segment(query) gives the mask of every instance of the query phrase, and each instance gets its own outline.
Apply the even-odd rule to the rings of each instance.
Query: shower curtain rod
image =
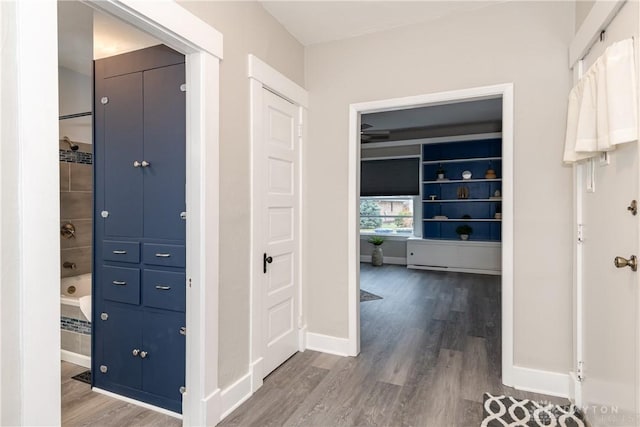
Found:
[[[67,115],[59,116],[59,120],[63,120],[81,117],[87,116],[91,116],[92,114],[92,112],[88,111],[90,112],[86,112],[71,114]]]

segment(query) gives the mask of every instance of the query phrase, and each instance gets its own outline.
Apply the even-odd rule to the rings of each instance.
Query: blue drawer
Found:
[[[119,302],[138,305],[140,302],[140,270],[136,268],[126,268],[122,267],[102,266],[102,295],[104,299]]]
[[[177,245],[157,244],[145,243],[143,246],[143,260],[144,264],[173,267],[185,267],[185,245]]]
[[[140,255],[139,242],[123,241],[103,241],[103,260],[133,263],[140,263]]]
[[[144,306],[183,312],[185,311],[186,298],[185,275],[184,273],[173,272],[145,269],[143,273],[143,302]]]

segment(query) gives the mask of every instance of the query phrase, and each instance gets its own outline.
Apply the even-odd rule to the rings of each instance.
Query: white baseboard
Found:
[[[583,407],[582,398],[582,390],[580,381],[579,381],[575,372],[571,370],[570,374],[570,378],[572,389],[572,393],[569,398],[575,403],[577,407]]]
[[[394,257],[384,256],[383,258],[383,262],[387,264],[400,265],[407,265],[407,258],[405,257]],[[373,256],[369,255],[361,255],[360,258],[360,262],[365,262],[370,263]]]
[[[307,327],[306,325],[303,327],[299,328],[298,333],[298,349],[300,352],[304,352],[306,350],[307,346]]]
[[[61,350],[61,354],[60,356],[61,360],[75,364],[90,369],[91,367],[91,358],[88,356],[72,352],[65,350]]]
[[[264,378],[262,365],[264,360],[261,356],[260,358],[250,364],[250,370],[249,374],[251,377],[251,389],[254,394],[263,384],[263,378]]]
[[[341,338],[314,333],[307,332],[306,337],[307,349],[342,356],[349,356],[349,340],[346,338]]]
[[[220,394],[221,406],[221,410],[220,421],[226,417],[244,402],[252,396],[252,377],[251,373],[248,373],[228,387],[222,390]]]
[[[181,414],[159,407],[140,401],[127,397],[111,392],[95,387],[91,390],[96,392],[110,397],[148,409],[179,419],[183,418]]]
[[[532,369],[518,366],[513,366],[513,387],[520,390],[560,397],[568,398],[572,395],[571,390],[573,381],[571,379],[569,374],[564,374],[555,372]]]

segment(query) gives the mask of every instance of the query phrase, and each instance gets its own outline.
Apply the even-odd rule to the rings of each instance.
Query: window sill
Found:
[[[416,238],[416,236],[412,234],[408,234],[378,233],[374,233],[368,232],[370,233],[360,232],[360,240],[365,240],[371,237],[375,236],[384,238],[385,240],[396,241],[404,241],[412,238]]]

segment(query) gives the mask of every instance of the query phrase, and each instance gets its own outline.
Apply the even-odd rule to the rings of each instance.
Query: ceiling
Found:
[[[450,15],[475,10],[506,1],[508,0],[438,1],[428,0],[416,1],[265,1],[259,0],[263,7],[291,33],[299,42],[306,46],[326,42],[344,39],[404,26],[431,21]]]

